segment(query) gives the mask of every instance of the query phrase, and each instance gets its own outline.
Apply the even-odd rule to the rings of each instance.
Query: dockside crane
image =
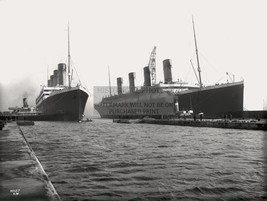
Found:
[[[155,45],[151,53],[148,65],[150,71],[151,81],[152,86],[156,85],[156,47]]]

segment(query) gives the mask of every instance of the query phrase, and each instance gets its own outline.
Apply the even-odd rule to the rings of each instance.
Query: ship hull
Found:
[[[37,110],[41,111],[41,114],[33,118],[37,119],[35,120],[48,121],[79,121],[81,120],[83,116],[86,103],[88,98],[88,94],[85,90],[80,87],[75,87],[65,90],[63,90],[46,98],[41,104],[37,106]]]
[[[239,117],[233,114],[242,114],[243,108],[243,91],[244,85],[242,81],[237,83],[232,83],[190,90],[188,90],[178,93],[163,92],[155,93],[141,93],[123,94],[123,95],[106,98],[94,106],[102,118],[110,118],[115,119],[119,118],[134,119],[146,117],[161,118],[165,118],[176,117],[179,112],[184,111],[193,110],[194,114],[203,113],[205,118],[220,118],[226,115],[233,115],[233,117]],[[147,113],[143,112],[148,110],[147,108],[133,107],[127,108],[132,111],[134,109],[140,113],[136,112],[131,113],[124,109],[119,108],[114,108],[114,104],[110,103],[132,103],[135,102],[143,106],[148,103],[152,104],[153,103],[155,107],[149,108],[151,112]],[[153,109],[158,111],[154,113]],[[157,106],[161,103],[161,107]],[[116,113],[112,112],[114,111],[119,111]],[[125,106],[130,106],[129,104]]]
[[[218,86],[210,87],[206,89],[193,90],[192,92],[184,93],[178,95],[178,99],[179,105],[180,110],[188,110],[192,109],[196,113],[204,113],[204,116],[208,118],[220,118],[226,115],[233,115],[239,112],[243,111],[243,89],[244,87],[243,82],[235,84],[230,84],[223,86]],[[237,115],[233,117],[238,117]]]

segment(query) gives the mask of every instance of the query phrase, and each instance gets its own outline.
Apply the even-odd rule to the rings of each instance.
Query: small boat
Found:
[[[127,124],[136,123],[141,123],[144,121],[141,119],[113,119],[113,123],[129,123]]]
[[[80,123],[83,122],[92,122],[94,120],[87,118],[85,119],[83,119],[79,121]]]

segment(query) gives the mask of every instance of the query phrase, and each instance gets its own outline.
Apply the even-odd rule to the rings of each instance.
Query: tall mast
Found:
[[[111,95],[111,86],[110,75],[110,71],[109,66],[108,64],[108,69],[109,83],[109,87],[110,97]]]
[[[193,64],[191,58],[190,60],[191,64],[194,72],[197,80],[200,85],[199,79],[196,72]]]
[[[71,86],[71,77],[70,62],[70,39],[69,34],[70,36],[69,31],[69,22],[68,25],[68,77],[69,89]]]
[[[198,67],[199,79],[200,88],[204,87],[203,86],[201,79],[201,72],[199,60],[198,51],[196,37],[194,23],[193,15],[192,17],[192,22],[193,26],[194,38],[196,51],[197,63]]]

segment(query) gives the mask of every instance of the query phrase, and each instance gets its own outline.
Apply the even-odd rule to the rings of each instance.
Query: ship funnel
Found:
[[[163,60],[163,64],[164,78],[164,82],[165,84],[170,83],[172,83],[172,73],[171,69],[172,67],[171,60],[169,59],[165,59],[167,60]]]
[[[23,98],[23,107],[28,107],[27,98]]]
[[[58,78],[58,70],[54,70],[54,78],[53,76],[54,81],[53,82],[55,87],[58,83],[57,84]]]
[[[117,80],[117,85],[118,95],[121,95],[122,93],[122,85],[123,81],[122,77],[118,77]]]
[[[130,93],[136,92],[135,91],[135,72],[132,72],[128,74],[129,78],[129,83]]]
[[[57,80],[57,84],[60,85],[66,85],[66,64],[64,63],[59,63],[58,66],[58,70],[57,75],[58,73]]]
[[[144,86],[147,87],[151,86],[151,84],[150,71],[148,66],[144,67]]]
[[[49,80],[51,79],[47,80],[47,86],[50,87],[51,87],[51,80]]]
[[[52,87],[56,86],[54,84],[54,75],[50,75],[50,86]]]

